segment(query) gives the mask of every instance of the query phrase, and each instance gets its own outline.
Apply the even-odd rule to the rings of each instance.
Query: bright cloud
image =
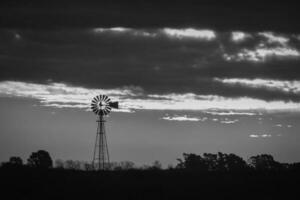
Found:
[[[235,31],[231,33],[231,37],[232,41],[237,42],[241,42],[250,37],[251,37],[251,35],[243,32],[237,31]]]
[[[92,30],[97,33],[108,32],[108,31],[113,32],[125,32],[133,30],[131,28],[119,27],[113,27],[111,28],[96,28]]]
[[[257,34],[264,37],[267,39],[268,43],[276,43],[281,45],[286,46],[289,41],[289,38],[277,35],[272,32],[261,32]]]
[[[206,111],[203,113],[214,115],[226,116],[235,115],[243,115],[250,116],[259,115],[262,113],[248,112],[239,112],[233,111],[229,110],[231,111]]]
[[[0,96],[24,97],[36,99],[40,101],[42,105],[63,108],[78,108],[89,109],[90,105],[90,100],[95,96],[99,94],[105,94],[111,97],[111,99],[120,101],[120,111],[145,110],[197,110],[201,111],[216,110],[232,110],[246,112],[244,111],[258,112],[262,110],[267,110],[278,111],[287,110],[300,111],[300,103],[277,101],[267,102],[263,100],[248,98],[245,97],[233,99],[215,95],[198,95],[191,93],[180,94],[172,93],[163,95],[155,94],[146,94],[138,87],[127,87],[111,89],[89,89],[81,87],[76,87],[61,83],[41,84],[11,81],[5,81],[0,83]]]
[[[238,119],[231,120],[225,119],[227,120],[221,120],[220,123],[227,124],[233,124],[239,121]]]
[[[249,136],[249,137],[254,138],[268,138],[273,136],[270,134],[252,134],[250,135]]]
[[[202,118],[193,117],[189,117],[186,115],[179,116],[175,115],[176,116],[165,116],[161,118],[161,119],[169,121],[206,121],[207,119],[206,117]]]
[[[231,54],[233,55],[227,54],[225,53],[223,56],[225,60],[230,61],[246,61],[259,62],[263,62],[267,60],[269,58],[275,57],[280,58],[296,58],[300,57],[300,52],[296,49],[289,47],[276,47],[272,48],[262,47],[258,47],[255,49],[251,49],[253,50],[248,49],[244,49],[240,50],[237,54]]]
[[[15,33],[14,36],[16,40],[20,40],[21,39],[21,35],[17,33]]]
[[[238,62],[242,61],[259,62],[264,62],[269,59],[276,58],[282,59],[293,58],[300,58],[300,51],[296,48],[289,45],[290,38],[271,32],[260,32],[256,34],[264,39],[263,40],[256,38],[257,45],[253,48],[243,48],[239,49],[236,53],[227,53],[227,52],[223,54],[223,58],[228,61],[233,61]],[[232,41],[237,42],[243,41],[248,35],[242,32],[232,32]]]
[[[94,28],[93,31],[95,33],[125,33],[130,34],[136,36],[152,37],[156,37],[158,33],[157,29],[156,32],[147,31],[142,29],[137,29],[122,27],[113,27],[111,28]]]
[[[214,80],[218,82],[221,82],[225,84],[229,84],[232,85],[237,84],[242,85],[247,87],[258,88],[266,88],[272,90],[277,90],[288,93],[300,94],[300,81],[283,81],[279,80],[263,79],[242,79],[238,78],[224,79],[215,78]]]
[[[191,38],[207,40],[212,40],[216,38],[216,36],[215,32],[211,30],[187,28],[188,29],[180,29],[164,28],[162,32],[171,37],[179,38],[180,39],[187,38]]]
[[[281,36],[283,35],[271,32],[263,32],[255,33],[251,34],[239,31],[232,31],[231,34],[231,40],[235,43],[239,43],[251,37],[256,44],[256,46],[252,48],[244,47],[240,47],[234,52],[228,52],[224,51],[222,56],[226,61],[237,62],[245,61],[256,62],[265,62],[272,58],[287,59],[291,59],[300,58],[300,51],[295,47],[290,46],[289,43],[291,35],[289,36]],[[217,36],[215,31],[207,29],[185,28],[181,29],[173,28],[143,29],[130,28],[126,27],[122,27],[100,28],[102,27],[92,29],[93,32],[97,34],[108,33],[124,34],[128,34],[132,36],[152,38],[157,38],[166,36],[170,38],[181,39],[196,39],[202,41],[208,41],[215,40]],[[220,37],[220,44],[224,46],[223,42],[222,37]],[[228,33],[220,32],[221,36]]]

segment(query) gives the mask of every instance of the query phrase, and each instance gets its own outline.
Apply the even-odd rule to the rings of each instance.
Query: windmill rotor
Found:
[[[116,108],[116,110],[119,106],[118,107],[118,102],[112,102],[110,98],[109,99],[107,95],[99,95],[95,97],[94,97],[91,103],[91,108],[93,112],[97,115],[102,115],[100,116],[108,115],[111,111],[112,108]]]

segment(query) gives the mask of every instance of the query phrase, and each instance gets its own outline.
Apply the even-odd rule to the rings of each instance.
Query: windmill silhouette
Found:
[[[91,108],[94,113],[98,116],[97,122],[98,124],[94,149],[92,164],[93,169],[104,170],[109,168],[109,155],[107,142],[105,128],[105,123],[104,116],[109,114],[113,107],[114,108],[118,109],[118,102],[112,102],[108,96],[104,95],[99,95],[95,97],[94,97],[91,104]]]

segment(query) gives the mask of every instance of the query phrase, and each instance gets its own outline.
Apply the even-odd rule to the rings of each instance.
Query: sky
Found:
[[[281,4],[268,1],[261,3],[257,1],[200,1],[175,1],[171,3],[152,3],[144,0],[127,2],[117,1],[104,1],[100,3],[84,3],[77,1],[64,1],[48,4],[32,1],[21,2],[15,1],[2,1],[0,9],[0,161],[6,161],[11,156],[19,156],[26,160],[32,152],[41,149],[47,150],[54,159],[91,161],[96,134],[96,115],[89,109],[92,98],[99,94],[104,94],[120,104],[120,109],[113,110],[107,118],[106,129],[111,161],[133,161],[139,165],[150,164],[157,159],[165,165],[177,163],[176,159],[182,157],[182,153],[234,153],[241,156],[246,160],[253,155],[266,153],[271,154],[280,162],[299,162],[300,158],[299,136],[298,131],[300,119],[300,31],[298,6],[287,1]]]

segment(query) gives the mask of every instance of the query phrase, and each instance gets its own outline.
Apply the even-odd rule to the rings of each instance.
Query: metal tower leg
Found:
[[[99,118],[99,120],[97,120],[98,124],[97,130],[96,139],[93,156],[93,162],[92,160],[93,169],[104,170],[109,168],[109,155],[107,142],[106,138],[105,127],[105,121],[102,115],[100,115]]]

